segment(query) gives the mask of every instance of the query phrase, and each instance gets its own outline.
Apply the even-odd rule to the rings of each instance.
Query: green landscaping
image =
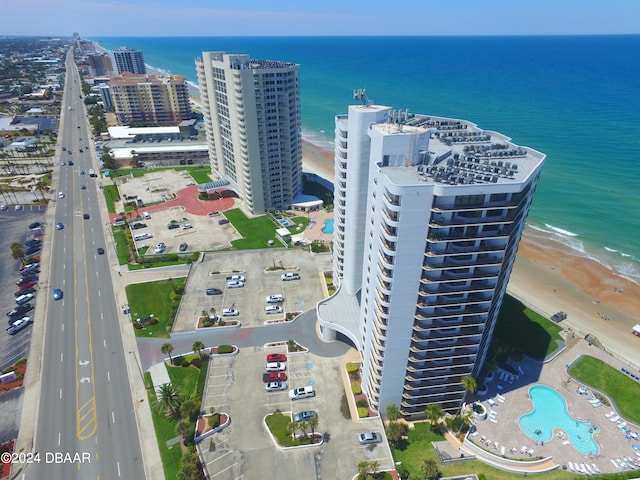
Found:
[[[280,242],[276,240],[275,231],[277,227],[267,216],[261,216],[250,219],[239,209],[232,209],[224,212],[225,217],[231,222],[233,226],[243,238],[231,242],[234,249],[241,250],[264,248],[269,248],[268,244],[269,240],[274,240],[274,246],[281,246]]]
[[[308,435],[298,435],[294,438],[292,438],[292,432],[291,428],[293,423],[290,417],[279,412],[278,412],[265,416],[265,421],[270,431],[277,441],[281,446],[289,447],[303,445],[308,445],[313,443],[313,437]]]
[[[210,165],[183,165],[185,166],[172,167],[148,168],[136,168],[117,170],[110,170],[110,177],[117,178],[126,176],[141,177],[150,172],[157,172],[165,170],[173,170],[178,172],[187,171],[196,183],[206,183],[212,181],[209,175],[211,173],[211,169]]]
[[[111,213],[116,213],[115,205],[114,201],[119,199],[119,193],[117,187],[114,185],[104,185],[103,188],[105,198],[108,212]]]
[[[514,349],[519,350],[531,358],[542,359],[557,350],[562,339],[559,334],[563,328],[522,304],[522,303],[509,295],[505,295],[494,333],[494,338]]]
[[[112,228],[114,239],[116,243],[116,249],[118,260],[120,265],[124,265],[128,263],[130,250],[128,245],[127,236],[130,236],[129,230],[124,227],[126,226],[114,226]]]
[[[640,425],[640,404],[637,400],[640,396],[640,384],[622,372],[615,369],[599,359],[589,356],[582,356],[578,361],[573,364],[570,370],[570,374],[581,382],[591,387],[604,393],[613,401],[618,412],[622,416],[627,420]]]
[[[151,282],[127,285],[126,292],[131,311],[131,317],[135,330],[136,336],[168,338],[184,289],[186,278],[176,278]],[[143,328],[138,328],[137,319],[149,319]]]

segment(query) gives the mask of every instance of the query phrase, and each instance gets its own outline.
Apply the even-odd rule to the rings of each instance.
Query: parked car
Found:
[[[180,228],[180,225],[176,223],[169,223],[167,226],[168,229],[170,230]]]
[[[229,281],[234,281],[245,282],[245,277],[241,275],[230,275],[232,276],[227,276],[226,279],[229,283]]]
[[[33,293],[37,292],[36,291],[36,290],[33,286],[31,287],[26,288],[23,290],[19,290],[14,294],[16,298],[26,294]]]
[[[283,311],[282,307],[278,305],[269,305],[264,307],[264,309],[266,314],[271,314],[282,313]]]
[[[14,335],[32,323],[32,321],[30,317],[25,317],[12,323],[12,325],[7,329],[7,333],[10,335]]]
[[[297,422],[308,421],[313,418],[317,418],[317,412],[312,410],[313,411],[306,411],[298,412],[293,415],[293,421]]]
[[[29,280],[28,282],[18,286],[19,290],[23,290],[34,286],[37,282],[37,280]]]
[[[30,272],[37,273],[39,270],[39,265],[38,261],[33,263],[27,264],[21,267],[19,270],[20,273],[26,273]]]
[[[567,318],[567,314],[565,312],[561,311],[560,311],[551,316],[551,320],[557,323],[566,319]]]
[[[289,272],[281,275],[282,282],[283,281],[298,280],[300,279],[300,275],[298,273],[294,272]]]
[[[222,310],[222,315],[225,316],[235,316],[239,315],[239,311],[234,308],[226,308]]]
[[[270,382],[279,382],[286,381],[287,379],[287,375],[283,372],[275,371],[273,372],[268,372],[263,374],[263,382],[267,383]]]
[[[30,287],[38,281],[38,277],[34,275],[26,275],[22,277],[17,281],[16,280],[16,285],[18,285],[18,287],[22,287],[26,288]],[[33,282],[33,284],[26,285],[31,282]]]
[[[54,289],[53,294],[53,299],[56,300],[62,299],[63,295],[63,293],[61,289]]]
[[[285,354],[273,353],[275,354],[268,354],[267,357],[267,363],[276,362],[284,362],[288,359],[287,358]]]
[[[295,400],[314,397],[315,393],[313,386],[307,385],[309,386],[300,387],[293,389],[289,391],[288,395],[291,400]]]
[[[15,298],[15,301],[17,305],[22,305],[27,303],[33,299],[35,295],[32,293],[27,293]]]
[[[382,437],[379,433],[375,432],[365,432],[367,433],[362,433],[358,435],[358,440],[360,444],[370,444],[381,443],[382,441]]]
[[[270,382],[265,385],[265,388],[268,393],[269,392],[286,390],[287,388],[287,383],[285,382]]]
[[[158,254],[163,253],[166,248],[166,245],[162,242],[158,244],[157,245],[154,250],[155,253]]]
[[[16,317],[23,315],[23,314],[28,312],[33,309],[33,306],[29,303],[21,305],[20,305],[15,308],[6,314],[11,319],[15,320],[15,316]]]
[[[145,228],[147,227],[147,224],[139,222],[137,222],[133,224],[131,228],[134,230]]]
[[[188,244],[186,242],[182,242],[179,247],[179,251],[182,252],[186,251],[188,247]]]
[[[277,372],[286,370],[286,364],[279,362],[268,362],[265,366],[265,370],[268,372]]]
[[[222,294],[222,290],[217,288],[207,288],[206,290],[206,294],[209,295],[218,295]]]
[[[183,231],[184,230],[185,230],[193,228],[193,225],[189,223],[187,223],[182,226]]]
[[[266,297],[266,302],[269,303],[280,303],[284,301],[284,298],[282,294],[273,294]]]
[[[245,284],[243,283],[245,282],[235,281],[228,281],[227,284],[227,288],[243,288]]]
[[[33,222],[27,227],[31,230],[33,230],[41,227],[43,225],[39,222]]]

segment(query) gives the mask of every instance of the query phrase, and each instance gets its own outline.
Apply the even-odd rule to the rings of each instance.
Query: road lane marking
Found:
[[[60,400],[62,400],[62,394],[63,396],[62,388],[60,388],[59,395]]]
[[[110,373],[111,372],[107,371],[107,377],[109,383],[110,381]]]
[[[118,461],[117,464],[118,477],[121,477],[120,465]]]
[[[61,432],[59,432],[58,435],[58,446],[62,445],[61,444]]]
[[[63,361],[64,352],[61,352],[60,357],[60,362],[64,362]]]
[[[115,423],[115,415],[113,411],[111,413],[112,419],[112,423],[116,424]]]

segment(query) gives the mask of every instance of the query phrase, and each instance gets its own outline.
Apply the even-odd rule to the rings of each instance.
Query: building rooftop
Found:
[[[406,135],[429,135],[429,141],[422,146],[417,142],[414,151],[407,154],[405,161],[400,164],[397,158],[394,164],[383,166],[385,174],[398,184],[409,184],[421,182],[428,182],[443,185],[499,184],[524,182],[538,168],[545,158],[544,154],[528,147],[523,147],[513,144],[510,138],[496,132],[481,129],[471,122],[448,118],[411,114],[405,111],[393,111],[387,122],[375,124],[370,127],[385,136]],[[376,106],[364,106],[361,108],[376,108]]]

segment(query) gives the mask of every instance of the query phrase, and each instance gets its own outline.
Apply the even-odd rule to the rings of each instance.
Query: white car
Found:
[[[313,397],[315,396],[315,392],[313,386],[309,386],[299,387],[289,391],[288,395],[291,400],[303,399]]]
[[[231,276],[227,276],[226,279],[227,282],[234,281],[243,282],[244,284],[245,280],[245,277],[241,275],[233,275]]]
[[[268,314],[282,313],[283,311],[282,307],[278,305],[267,305],[269,306],[265,306],[265,313]]]
[[[160,243],[155,247],[154,252],[157,253],[163,253],[166,247],[164,243]]]
[[[227,288],[243,288],[245,284],[243,283],[245,282],[237,281],[228,281],[227,284]]]
[[[269,303],[280,303],[284,301],[284,298],[282,294],[273,294],[266,297],[266,302]]]
[[[14,335],[32,323],[32,321],[30,317],[23,317],[23,318],[12,323],[11,326],[7,329],[7,333],[10,335]]]
[[[298,273],[294,272],[289,272],[281,275],[282,282],[283,281],[299,280],[300,279],[300,275]]]
[[[193,228],[192,224],[188,223],[187,223],[182,226],[183,231],[184,230],[185,230]]]
[[[222,315],[225,316],[237,316],[239,315],[239,311],[234,308],[226,308],[222,310]]]
[[[286,390],[287,388],[287,383],[285,382],[270,382],[265,385],[265,388],[268,393],[269,392]]]
[[[64,198],[65,196],[64,192],[60,191],[59,193],[58,191],[58,198]]]
[[[268,362],[265,366],[266,373],[267,372],[272,372],[285,371],[286,369],[286,364],[281,362]]]
[[[358,439],[360,444],[368,444],[381,443],[382,441],[382,437],[379,433],[375,432],[365,432],[367,433],[362,433],[358,435]]]

